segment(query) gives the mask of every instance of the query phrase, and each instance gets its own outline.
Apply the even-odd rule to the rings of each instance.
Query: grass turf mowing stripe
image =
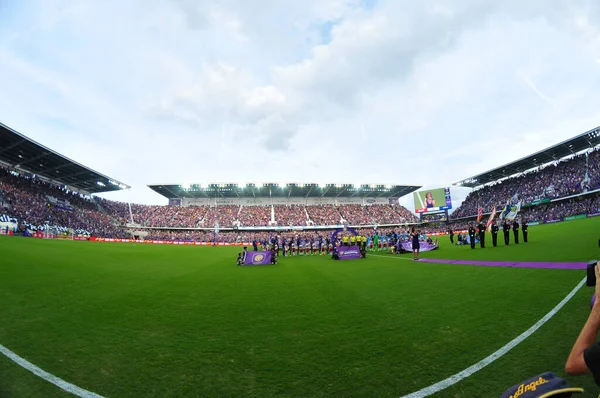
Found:
[[[542,318],[527,330],[498,350],[482,360],[466,369],[439,382],[400,398],[422,398],[427,397],[443,390],[453,385],[477,372],[487,366],[507,353],[534,333],[557,313],[577,292],[586,282],[585,277],[564,299]]]
[[[0,344],[0,352],[17,364],[41,378],[55,385],[63,390],[68,392],[81,398],[105,398],[97,394],[83,389],[49,373],[21,357],[7,348]]]

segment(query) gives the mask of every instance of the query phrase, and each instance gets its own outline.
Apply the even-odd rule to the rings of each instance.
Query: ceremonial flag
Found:
[[[493,209],[487,222],[487,231],[489,232],[491,231],[491,227],[496,213],[496,205],[494,205]]]
[[[501,213],[501,220],[504,220],[506,216],[510,210],[510,197],[507,201],[505,206],[502,212]]]
[[[481,218],[482,220],[483,212],[483,208],[479,207],[478,209],[477,222],[480,222]]]
[[[512,221],[513,220],[515,219],[521,208],[521,201],[519,201],[515,208],[506,215],[505,218]]]

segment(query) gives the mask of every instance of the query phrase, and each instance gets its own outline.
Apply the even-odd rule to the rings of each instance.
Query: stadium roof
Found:
[[[225,183],[211,183],[209,184],[163,184],[149,185],[150,188],[169,199],[184,198],[248,198],[257,197],[261,198],[274,197],[324,197],[328,198],[341,197],[402,197],[422,187],[420,186],[391,185],[381,184],[332,184],[302,183],[251,183],[247,184]]]
[[[483,185],[517,174],[522,173],[529,170],[566,157],[591,148],[600,144],[600,127],[598,127],[565,141],[520,159],[480,174],[464,180],[454,183],[455,186],[474,187]]]
[[[13,167],[18,170],[41,176],[57,183],[63,184],[82,192],[95,193],[113,191],[130,188],[131,187],[97,172],[70,159],[28,138],[0,122],[0,161]]]

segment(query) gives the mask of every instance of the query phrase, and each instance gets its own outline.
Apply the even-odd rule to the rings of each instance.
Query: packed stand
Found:
[[[217,225],[220,227],[229,228],[234,226],[234,222],[238,219],[238,215],[240,210],[240,206],[236,205],[219,205],[217,206],[210,206],[207,211],[205,217],[198,223],[198,227],[211,228]]]
[[[312,205],[306,207],[310,220],[313,225],[337,225],[341,224],[341,216],[339,212],[335,206],[331,205]]]
[[[392,208],[399,216],[399,222],[402,223],[418,223],[420,219],[406,208],[405,207],[398,204],[394,204],[390,206],[392,207]]]
[[[547,198],[553,199],[576,194],[600,188],[600,150],[597,149],[589,154],[586,167],[586,155],[584,154],[562,161],[528,173],[493,184],[471,192],[456,211],[452,214],[453,218],[467,217],[476,214],[480,206],[485,212],[490,212],[494,205],[503,206],[510,197],[514,201],[518,200],[528,203],[537,200]]]
[[[369,224],[395,224],[414,223],[418,222],[418,218],[415,216],[408,210],[402,206],[398,205],[384,205],[377,204],[373,205],[368,205],[364,207],[369,216],[370,222]]]
[[[353,225],[368,225],[373,223],[368,213],[363,205],[348,204],[346,205],[340,205],[338,208],[339,211],[348,224]]]
[[[241,226],[268,226],[271,221],[271,206],[242,206],[239,216],[239,219]]]
[[[8,217],[17,219],[23,227],[35,230],[48,230],[51,226],[69,229],[79,233],[118,237],[123,236],[123,232],[118,226],[114,225],[112,218],[101,211],[93,200],[85,198],[81,195],[38,179],[18,174],[1,167],[0,172],[0,193],[3,198],[2,204],[3,212]]]
[[[520,212],[521,217],[530,221],[536,221],[545,222],[553,220],[559,220],[565,217],[573,216],[581,214],[590,214],[600,212],[600,196],[597,195],[593,197],[581,198],[574,198],[548,204],[544,204],[532,207]]]
[[[305,207],[301,205],[274,205],[275,219],[278,226],[307,226],[307,219],[305,209]]]

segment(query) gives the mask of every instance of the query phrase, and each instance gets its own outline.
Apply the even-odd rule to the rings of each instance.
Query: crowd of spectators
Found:
[[[526,209],[520,213],[522,218],[531,221],[547,222],[553,220],[559,220],[565,217],[573,216],[581,214],[591,214],[600,212],[600,196],[592,196],[592,197],[568,199],[548,204],[544,204]]]
[[[211,228],[217,225],[221,228],[231,228],[238,217],[240,210],[240,206],[236,205],[221,205],[217,206],[210,206],[207,211],[205,217],[198,223],[198,227]],[[165,207],[172,207],[170,206],[162,206]]]
[[[254,226],[270,226],[273,216],[277,226],[338,225],[343,222],[349,225],[376,225],[418,223],[418,218],[403,206],[382,204],[309,205],[241,206],[237,205],[201,206],[158,206],[131,204],[82,195],[28,174],[19,173],[0,167],[0,215],[12,217],[29,226],[40,228],[49,225],[81,231],[100,236],[111,237],[127,237],[129,233],[123,226],[132,222],[142,227],[187,228],[212,228],[217,224],[222,228]],[[587,155],[581,155],[548,166],[544,168],[479,189],[470,193],[462,204],[451,216],[450,224],[435,222],[422,226],[426,233],[444,232],[448,229],[466,229],[469,224],[460,218],[475,216],[481,206],[487,214],[496,203],[500,212],[509,197],[526,204],[535,200],[559,198],[600,188],[600,150],[594,150]],[[584,213],[600,212],[600,200],[597,195],[552,202],[535,206],[523,206],[520,215],[523,219],[544,222]],[[148,238],[163,239],[204,240],[221,242],[244,241],[263,238],[270,233],[219,232],[151,230]]]
[[[100,211],[94,200],[87,199],[80,195],[58,186],[46,182],[40,179],[16,174],[4,168],[0,168],[0,194],[2,198],[2,213],[18,220],[29,228],[37,230],[45,230],[50,226],[58,226],[80,232],[93,233],[99,235],[115,237],[122,236],[123,230],[115,223],[111,217]]]
[[[372,220],[370,218],[365,206],[357,204],[349,204],[345,205],[339,205],[338,208],[339,211],[346,223],[350,225],[367,225],[372,223]]]
[[[414,223],[419,222],[419,218],[416,216],[410,211],[405,207],[398,204],[393,204],[395,205],[391,205],[392,209],[399,215],[399,221],[402,223],[406,222],[407,223]]]
[[[305,208],[305,206],[299,205],[274,205],[275,220],[278,226],[307,226],[307,218]]]
[[[266,226],[270,225],[271,220],[271,216],[272,206],[242,206],[238,218],[241,226]]]
[[[580,193],[600,188],[600,149],[589,153],[587,160],[585,153],[547,166],[516,177],[507,179],[471,192],[463,202],[452,214],[453,218],[467,217],[476,214],[480,207],[486,212],[490,212],[495,204],[499,207],[505,206],[507,200],[511,198],[513,202],[519,200],[527,203],[546,198],[552,199]]]
[[[307,212],[309,216],[310,223],[313,225],[339,225],[341,222],[341,216],[338,210],[335,206],[329,205],[312,205],[306,207]]]

